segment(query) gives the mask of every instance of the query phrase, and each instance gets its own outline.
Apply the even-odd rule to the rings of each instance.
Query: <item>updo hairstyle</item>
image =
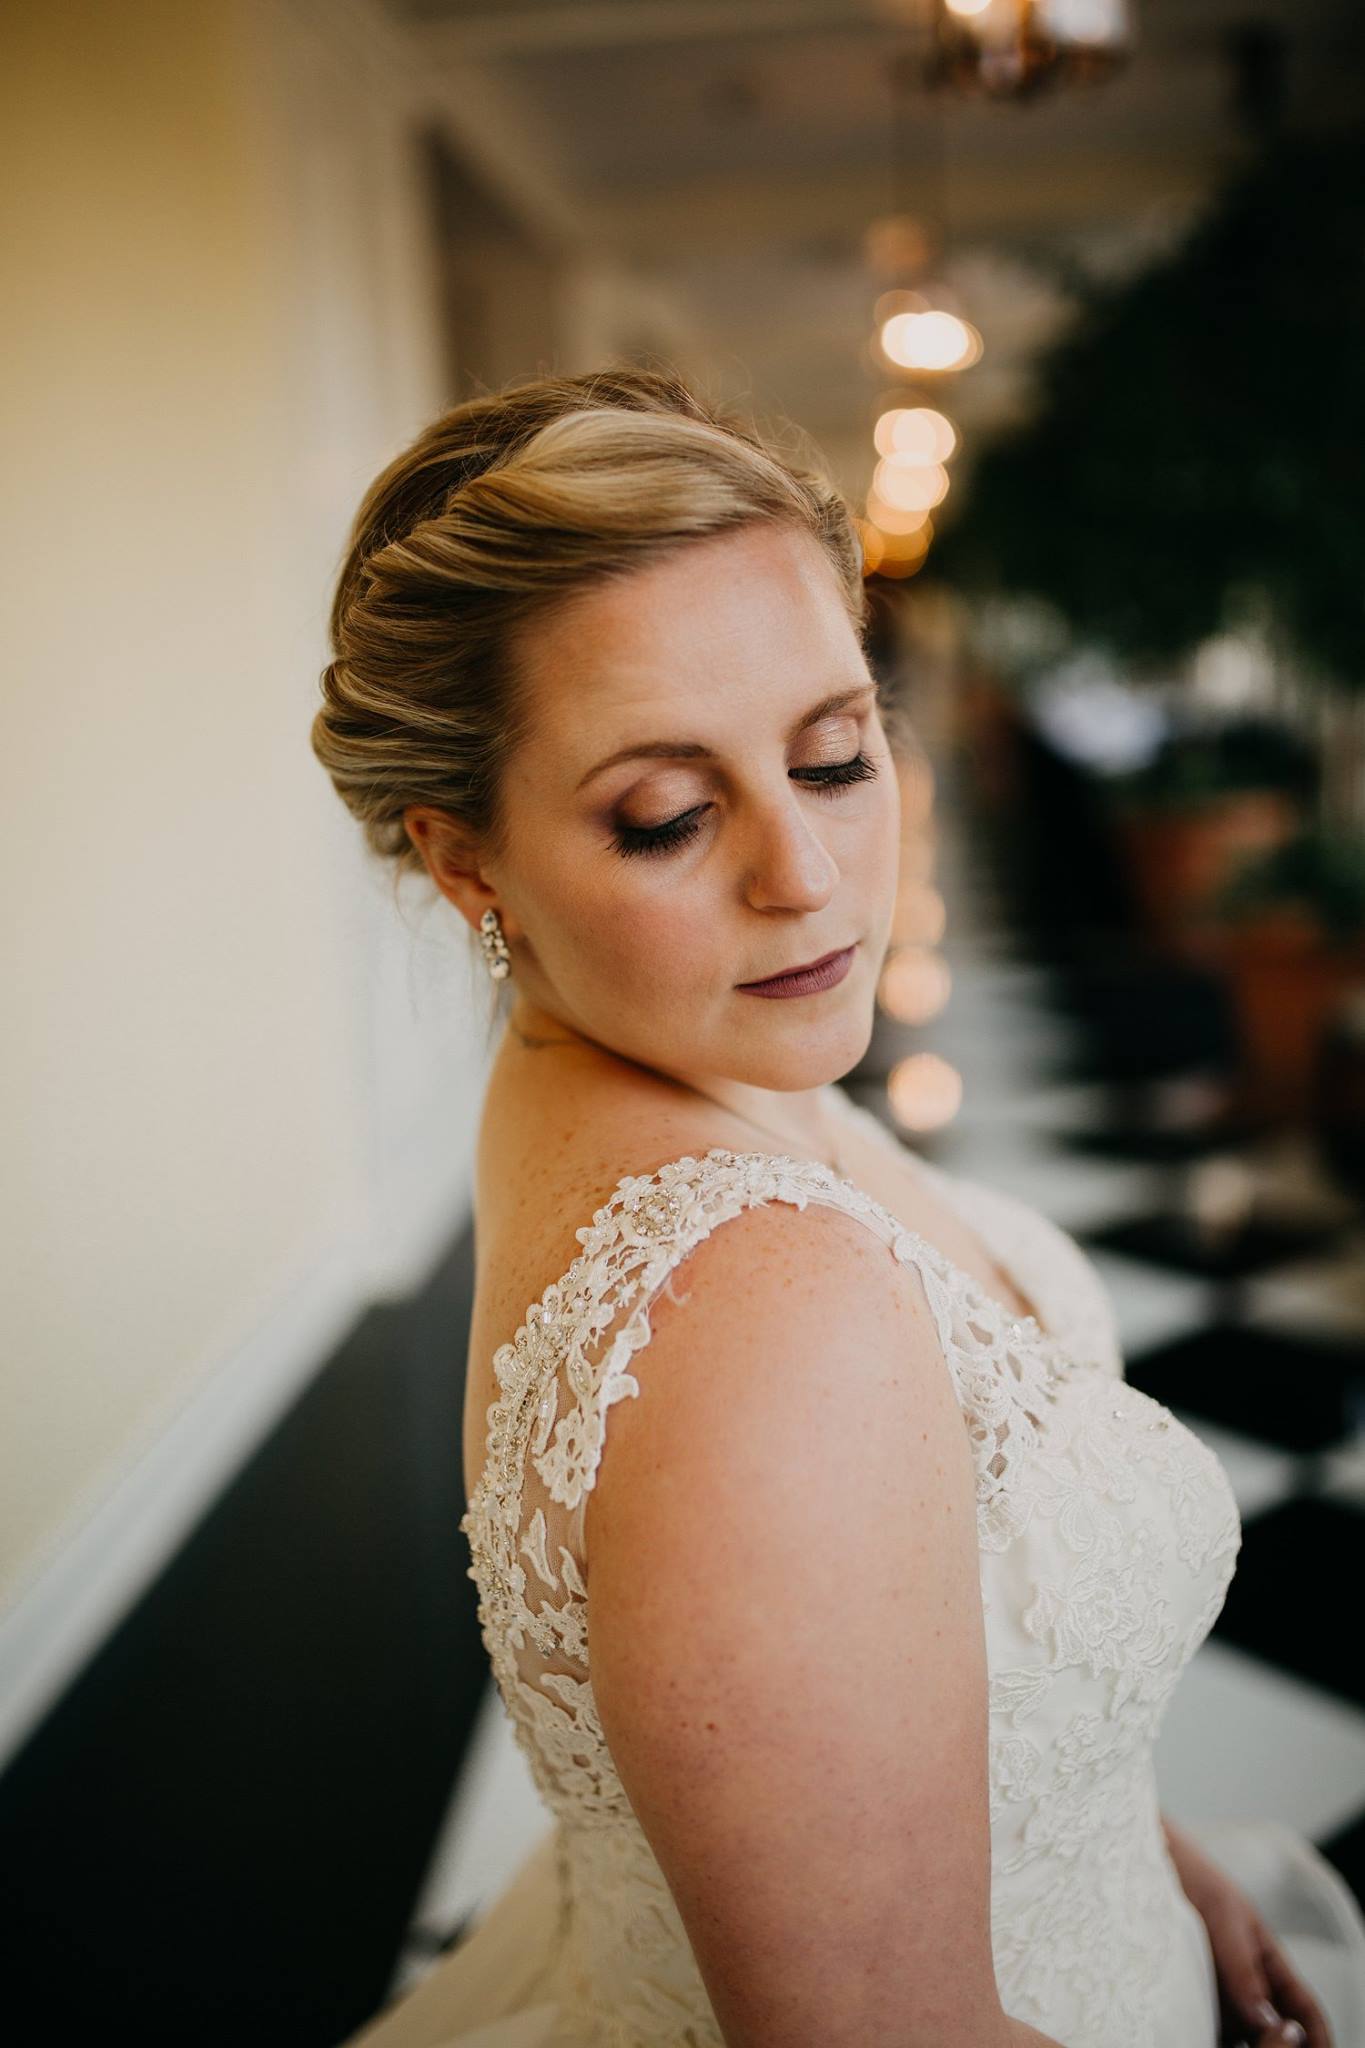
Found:
[[[776,521],[812,535],[830,562],[860,644],[866,646],[868,614],[858,530],[843,496],[804,454],[786,455],[666,369],[620,367],[574,376],[541,375],[450,407],[377,476],[358,507],[330,611],[331,660],[321,675],[324,702],[311,724],[311,745],[375,855],[394,865],[394,881],[425,866],[402,821],[408,805],[429,805],[444,811],[496,860],[507,844],[500,795],[504,768],[525,736],[529,703],[516,656],[540,617],[561,599],[653,561],[682,545],[757,521]]]

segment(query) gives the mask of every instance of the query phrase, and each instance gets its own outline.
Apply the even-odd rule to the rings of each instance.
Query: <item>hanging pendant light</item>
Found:
[[[964,315],[947,283],[933,277],[945,242],[949,216],[942,109],[931,109],[926,152],[921,51],[903,50],[888,69],[892,92],[890,210],[868,226],[864,242],[868,266],[887,285],[875,302],[867,366],[913,380],[883,394],[876,405],[873,441],[877,457],[860,522],[865,573],[900,579],[916,574],[928,554],[934,531],[931,514],[950,490],[947,462],[960,444],[956,425],[914,387],[923,380],[933,389],[981,359],[983,337]]]
[[[979,331],[957,313],[916,293],[917,304],[902,306],[879,318],[878,343],[888,363],[897,368],[922,374],[957,372],[974,364],[981,356],[983,344]]]
[[[1132,26],[1128,0],[937,0],[932,50],[926,69],[926,81],[933,87],[1021,100],[1062,84],[1095,82],[1113,75],[1132,53]]]

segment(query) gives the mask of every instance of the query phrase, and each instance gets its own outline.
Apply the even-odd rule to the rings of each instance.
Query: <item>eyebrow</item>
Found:
[[[607,757],[588,770],[575,786],[575,793],[608,768],[624,760],[638,758],[715,758],[714,749],[696,741],[660,739],[626,747]],[[878,686],[874,680],[826,696],[798,717],[787,730],[786,738],[789,742],[811,726],[862,698],[874,694]]]

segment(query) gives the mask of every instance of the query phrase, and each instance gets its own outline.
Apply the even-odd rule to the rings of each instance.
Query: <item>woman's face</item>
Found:
[[[624,1056],[681,1079],[723,1078],[789,1091],[819,1086],[856,1066],[872,1035],[876,984],[890,935],[899,868],[901,791],[875,702],[875,688],[827,558],[806,534],[765,523],[714,536],[568,601],[537,625],[520,652],[531,700],[530,738],[506,770],[507,861],[483,878],[494,887],[520,993],[534,1005]],[[856,950],[845,978],[820,992],[777,1001],[745,992],[740,985],[809,963],[850,944]]]

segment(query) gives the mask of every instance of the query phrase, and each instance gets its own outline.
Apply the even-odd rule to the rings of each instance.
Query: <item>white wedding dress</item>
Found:
[[[1164,1407],[1124,1381],[1112,1304],[1097,1273],[1073,1239],[1027,1203],[941,1170],[905,1150],[880,1121],[830,1084],[830,1107],[890,1148],[962,1216],[1038,1314],[1021,1320],[856,1185],[815,1161],[717,1149],[626,1178],[577,1235],[583,1250],[493,1359],[500,1393],[489,1410],[485,1465],[464,1519],[491,1667],[552,1822],[540,1846],[472,1932],[398,2003],[354,2040],[362,2048],[722,2048],[723,2041],[670,1892],[616,1773],[598,1721],[589,1669],[582,1522],[615,1402],[648,1396],[649,1304],[690,1249],[747,1206],[829,1204],[859,1219],[922,1279],[973,1449],[989,1684],[992,1949],[1003,2008],[1070,2048],[1216,2048],[1218,1999],[1205,1926],[1181,1889],[1161,1831],[1151,1753],[1170,1694],[1222,1607],[1242,1538],[1236,1502],[1218,1457]],[[1188,1830],[1253,1894],[1334,2020],[1339,2048],[1365,2041],[1365,1924],[1340,1876],[1292,1829],[1259,1822]]]

